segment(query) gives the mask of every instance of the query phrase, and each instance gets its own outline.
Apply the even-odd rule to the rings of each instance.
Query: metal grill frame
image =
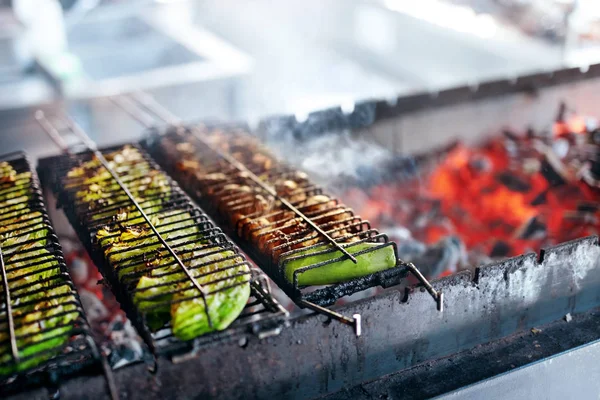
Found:
[[[138,331],[155,355],[170,357],[174,359],[196,354],[205,345],[226,340],[235,340],[246,333],[251,332],[261,337],[279,333],[287,317],[287,313],[273,298],[257,276],[258,271],[249,264],[234,245],[190,199],[178,186],[138,145],[128,143],[100,149],[103,154],[121,149],[128,145],[140,152],[144,161],[151,167],[164,175],[171,190],[171,198],[161,212],[175,206],[181,213],[187,212],[192,215],[191,220],[203,233],[209,233],[210,246],[219,246],[223,250],[233,251],[232,258],[241,258],[242,262],[227,268],[232,268],[244,264],[249,266],[249,280],[251,287],[251,297],[242,314],[225,330],[212,332],[188,341],[183,341],[175,338],[170,329],[163,328],[155,333],[150,332],[143,315],[133,304],[132,297],[135,290],[128,289],[120,281],[114,268],[95,239],[96,228],[107,225],[100,220],[94,224],[87,224],[83,217],[94,215],[93,211],[86,210],[85,207],[73,207],[74,192],[65,190],[60,183],[68,170],[92,158],[92,151],[83,151],[70,155],[58,156],[40,160],[40,174],[45,170],[50,170],[42,179],[57,195],[59,207],[63,209],[68,219],[88,252],[130,319],[135,325]],[[139,220],[138,224],[143,224],[140,215],[132,219]],[[195,242],[184,241],[175,247]],[[127,200],[121,204],[132,204]],[[194,268],[202,268],[203,264]]]
[[[228,212],[221,211],[199,187],[199,182],[193,177],[186,177],[166,160],[172,159],[172,155],[166,154],[159,142],[165,137],[176,138],[184,142],[189,141],[181,136],[184,132],[191,136],[191,131],[195,127],[170,127],[165,130],[153,129],[149,130],[142,144],[167,171],[178,180],[191,196],[209,212],[232,237],[236,237],[241,248],[254,259],[267,271],[269,276],[300,306],[304,306],[302,302],[307,301],[322,306],[330,306],[344,296],[376,286],[389,287],[399,284],[407,275],[411,267],[399,260],[396,244],[388,240],[387,236],[378,232],[370,227],[368,221],[364,221],[366,230],[357,232],[353,235],[366,235],[373,234],[374,239],[362,238],[361,242],[372,240],[382,242],[382,246],[353,253],[358,255],[370,252],[386,246],[392,246],[398,262],[396,267],[342,283],[327,286],[315,289],[311,287],[306,290],[297,284],[297,275],[309,269],[318,268],[331,263],[343,260],[344,256],[317,264],[308,266],[297,270],[294,275],[294,282],[288,282],[283,273],[286,261],[280,265],[267,257],[258,250],[257,246],[239,235],[239,226],[233,227],[227,219]],[[264,149],[258,142],[258,147],[277,163],[277,167],[281,168],[280,175],[295,174],[298,172],[280,163]],[[244,129],[237,126],[215,124],[217,125],[203,125],[202,128],[210,130],[231,130]],[[343,213],[348,211],[348,219],[356,218],[351,211],[343,206],[337,204],[337,199],[330,198],[336,205],[331,208]],[[284,256],[291,257],[297,252],[323,246],[326,242],[322,242],[302,249],[283,252]],[[323,189],[311,183],[306,179],[308,186],[307,192],[318,194],[326,194]],[[223,173],[223,166],[214,168],[214,173]],[[227,183],[235,183],[240,177],[235,176]],[[216,157],[208,148],[205,155]],[[337,251],[330,249],[322,253]],[[313,240],[313,236],[303,240]],[[286,213],[285,209],[276,211]],[[236,202],[233,197],[230,202]],[[257,140],[251,136],[252,140]],[[222,205],[226,204],[223,200]]]
[[[49,329],[48,332],[69,326],[73,326],[71,330],[66,333],[69,337],[64,344],[21,358],[21,362],[47,353],[56,352],[56,354],[37,365],[7,376],[0,377],[0,391],[11,392],[17,391],[24,387],[29,387],[39,385],[55,385],[62,379],[90,369],[95,364],[104,362],[91,336],[90,329],[84,313],[78,293],[70,278],[60,244],[55,234],[45,206],[38,176],[25,152],[16,152],[0,156],[0,162],[8,162],[18,173],[31,172],[30,182],[8,191],[16,191],[26,188],[30,197],[26,204],[27,213],[22,212],[18,215],[25,215],[29,213],[37,213],[41,215],[18,222],[20,224],[41,220],[43,225],[41,229],[47,231],[46,238],[47,242],[44,248],[49,252],[48,256],[28,256],[18,261],[31,261],[26,265],[17,269],[26,269],[56,260],[56,265],[47,269],[59,268],[60,274],[47,279],[46,282],[55,282],[52,288],[66,286],[71,290],[67,293],[47,298],[74,298],[63,303],[74,306],[73,310],[60,312],[48,318],[74,313],[77,314],[74,321],[68,325],[63,325]],[[20,275],[17,279],[42,272],[42,269]],[[28,295],[48,289],[43,288],[32,292],[23,293],[20,295]],[[29,283],[18,287],[20,291],[33,285]],[[63,335],[59,334],[46,338],[41,343]],[[39,239],[32,239],[20,244],[33,243]],[[2,218],[0,214],[0,223],[13,217]],[[26,230],[26,233],[32,233],[39,230]],[[24,228],[15,228],[12,232]],[[18,296],[13,296],[12,301]]]

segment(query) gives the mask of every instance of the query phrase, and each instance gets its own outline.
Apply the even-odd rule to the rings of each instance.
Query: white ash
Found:
[[[393,154],[387,149],[361,138],[354,138],[346,131],[322,135],[299,143],[291,139],[270,143],[271,147],[275,149],[279,156],[294,166],[307,172],[318,182],[325,185],[338,178],[343,177],[358,178],[367,173],[372,173],[371,169],[393,158]]]
[[[571,322],[573,318],[572,317],[570,313],[567,313],[565,316],[565,320],[567,323]]]

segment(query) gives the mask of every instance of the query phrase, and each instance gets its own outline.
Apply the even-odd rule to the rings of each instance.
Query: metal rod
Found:
[[[357,337],[361,336],[362,332],[362,320],[360,314],[353,314],[352,318],[347,317],[341,314],[326,308],[305,300],[301,300],[300,303],[303,306],[312,310],[316,312],[327,316],[338,321],[350,326],[352,326]]]
[[[108,98],[108,99],[120,108],[146,128],[151,128],[154,124],[155,118],[142,111],[140,107],[134,104],[128,97],[124,96],[112,96]]]
[[[84,144],[90,150],[112,177],[119,186],[125,193],[142,217],[157,237],[160,242],[167,250],[200,293],[202,297],[209,326],[213,327],[206,298],[206,293],[204,289],[187,268],[182,261],[156,228],[148,216],[143,210],[133,195],[122,181],[114,169],[110,165],[110,164],[99,150],[96,144],[76,122],[69,118],[64,118],[64,121],[72,131]],[[52,125],[43,115],[41,119]]]
[[[196,128],[192,128],[192,134],[194,137],[237,169],[259,186],[270,195],[274,197],[308,224],[335,247],[356,264],[357,263],[357,259],[347,251],[336,241],[331,237],[308,217],[288,201],[277,194],[276,190],[264,182],[244,165],[228,153],[221,151],[203,138],[197,130]]]
[[[179,125],[183,122],[181,119],[172,113],[163,106],[152,96],[144,92],[138,91],[131,94],[132,97],[144,108],[154,114],[160,119],[169,124],[174,125]]]
[[[103,373],[107,386],[109,394],[111,400],[119,400],[120,396],[114,379],[114,375],[106,357],[102,351],[98,347],[91,336],[87,335],[86,340],[91,349],[93,354],[95,358],[99,359]]]
[[[19,357],[13,318],[11,301],[10,292],[3,255],[1,247],[0,248],[0,265],[4,290],[4,297],[5,301],[9,335],[10,339],[10,343],[12,356],[15,363],[19,362],[20,357]]]
[[[313,229],[323,237],[338,250],[355,264],[357,263],[357,259],[340,245],[337,241],[331,237],[316,224],[288,201],[277,194],[276,190],[263,181],[245,166],[228,153],[222,151],[203,138],[199,133],[195,127],[191,131],[193,136],[211,150],[248,177],[270,195],[277,199],[278,201],[303,220]],[[130,94],[140,107],[150,111],[160,119],[168,123],[176,126],[181,125],[182,121],[159,103],[151,96],[142,92]],[[129,114],[139,120],[135,112]],[[130,111],[124,108],[125,111],[129,113]]]
[[[443,294],[441,291],[437,291],[422,274],[418,269],[413,263],[406,263],[408,268],[417,278],[420,282],[431,295],[437,303],[437,307],[438,311],[443,312]]]
[[[67,142],[63,139],[59,132],[53,124],[51,124],[45,116],[45,113],[41,110],[37,110],[34,115],[36,120],[41,126],[48,135],[62,151],[66,152],[70,154]]]
[[[108,389],[111,400],[118,400],[120,397],[114,380],[114,376],[111,368],[105,355],[103,354],[99,357],[101,357],[101,363],[106,382]]]

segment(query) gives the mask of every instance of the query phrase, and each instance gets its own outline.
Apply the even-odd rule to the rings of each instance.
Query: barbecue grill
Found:
[[[12,176],[4,175],[0,181],[0,195],[8,200],[0,204],[0,236],[3,240],[0,247],[0,264],[2,275],[2,316],[0,322],[2,328],[0,373],[0,386],[5,393],[41,384],[55,386],[65,377],[84,371],[93,372],[103,367],[113,398],[115,393],[110,371],[105,360],[90,335],[89,328],[78,295],[68,274],[61,248],[46,211],[37,175],[25,153],[19,152],[1,156],[0,165],[13,171]]]
[[[596,323],[600,301],[600,248],[597,237],[593,236],[542,249],[538,254],[529,254],[499,261],[432,282],[433,290],[444,293],[442,314],[432,306],[431,296],[424,287],[409,288],[406,292],[392,288],[377,296],[335,308],[339,316],[359,314],[363,316],[363,334],[359,338],[351,331],[330,323],[332,316],[310,315],[292,320],[279,335],[260,340],[246,330],[237,341],[223,341],[217,346],[203,346],[190,356],[174,357],[172,363],[157,359],[159,368],[151,377],[142,364],[115,371],[115,379],[120,390],[132,399],[212,397],[217,398],[311,398],[346,389],[331,398],[378,397],[408,395],[415,397],[434,396],[512,369],[600,338]],[[440,144],[454,132],[473,137],[490,126],[498,128],[498,115],[511,116],[498,110],[515,110],[516,126],[527,126],[529,122],[547,121],[561,101],[582,89],[561,73],[555,73],[556,81],[543,75],[481,86],[482,94],[470,87],[405,99],[397,99],[398,109],[383,100],[356,105],[352,113],[346,114],[340,108],[310,115],[306,121],[297,121],[292,116],[266,120],[258,132],[267,143],[285,136],[298,140],[330,130],[351,130],[353,134],[375,139],[398,152],[429,151],[429,144]],[[96,396],[103,384],[99,377],[66,381],[63,392],[74,398]],[[585,112],[584,98],[596,99],[598,80],[587,81],[586,95],[569,104]],[[432,132],[428,138],[434,138],[436,130],[427,130],[428,126],[443,127],[437,141],[412,140],[415,131]],[[534,101],[530,89],[541,82],[552,83],[548,88],[540,86]],[[569,71],[576,81],[599,69],[592,68],[586,73]],[[408,392],[401,390],[406,385],[415,385]],[[390,381],[395,382],[391,390],[385,389]],[[454,124],[457,130],[446,129]]]
[[[407,267],[399,260],[397,267],[347,282],[308,292],[304,292],[298,283],[299,273],[338,261],[340,257],[319,264],[311,265],[295,271],[293,283],[286,280],[284,273],[288,260],[277,262],[283,257],[276,257],[287,253],[292,257],[307,258],[303,254],[293,250],[292,245],[301,245],[304,252],[317,251],[323,247],[321,243],[302,246],[305,242],[315,243],[316,234],[311,235],[312,226],[290,234],[290,242],[279,244],[278,239],[267,239],[267,245],[274,243],[272,254],[268,259],[255,248],[249,240],[240,240],[247,253],[259,262],[292,299],[311,302],[321,306],[331,305],[340,297],[377,285],[388,287],[399,283],[406,274]],[[240,177],[237,168],[228,168],[219,162],[219,157],[210,149],[203,147],[194,155],[194,159],[201,160],[204,166],[208,166],[208,174],[219,172],[228,176],[228,180],[203,187],[191,174],[182,178],[186,189],[204,204],[206,210],[209,206],[213,215],[218,215],[218,210],[205,193],[214,192],[216,196],[222,196],[220,207],[226,210],[220,214],[224,226],[228,215],[238,212],[244,214],[240,222],[230,230],[239,238],[247,237],[260,231],[257,235],[259,239],[273,233],[279,228],[288,226],[297,222],[297,214],[286,210],[283,205],[266,214],[247,212],[250,201],[247,194],[239,194],[228,195],[226,189],[227,185],[249,184],[248,180]],[[370,224],[356,216],[352,210],[327,196],[317,204],[298,207],[315,225],[322,228],[330,236],[345,230],[350,232],[344,239],[357,238],[356,243],[382,243],[371,250],[354,253],[356,256],[388,246],[394,247],[394,256],[398,259],[395,244],[384,235],[371,228]],[[269,170],[252,169],[255,175],[268,174],[268,181],[294,179],[298,174],[289,167],[273,165]],[[323,189],[304,179],[300,187],[288,196],[304,199],[325,194]],[[149,146],[154,149],[157,158],[171,164],[169,170],[175,176],[182,176],[173,163],[177,158],[176,154],[168,150],[161,150],[157,144]],[[171,147],[188,143],[199,137],[188,130],[184,135],[174,131],[167,134],[165,138],[170,141]],[[264,217],[273,222],[257,226],[257,221]],[[227,135],[223,140],[235,140],[234,135]],[[155,142],[161,141],[161,137],[156,137]],[[197,134],[209,135],[208,131]],[[333,216],[337,217],[333,221],[329,220]]]
[[[43,178],[56,192],[58,200],[79,237],[127,313],[148,345],[157,356],[190,357],[205,345],[226,340],[236,340],[245,333],[252,332],[262,338],[279,333],[287,313],[270,295],[269,289],[259,271],[249,265],[245,258],[218,228],[190,200],[173,181],[166,177],[167,197],[164,191],[147,195],[138,203],[131,193],[147,185],[146,174],[162,173],[157,165],[136,145],[126,145],[98,150],[86,135],[74,122],[68,121],[69,130],[78,134],[88,149],[81,152],[40,160],[40,171],[45,171]],[[189,341],[176,338],[169,324],[150,330],[146,311],[186,301],[201,300],[209,326],[213,327],[207,297],[217,291],[208,292],[205,286],[222,281],[227,283],[220,285],[219,291],[246,284],[250,284],[251,296],[242,313],[229,328],[201,336]],[[166,285],[160,283],[141,289],[135,286],[143,272],[123,270],[143,259],[148,271],[163,268],[160,276],[172,276],[173,272],[164,272],[164,267],[179,265],[187,277],[169,282],[189,284],[198,290],[193,296],[180,289],[169,289],[169,293],[183,293],[179,299],[164,300],[164,296],[151,295],[144,297],[144,301],[135,305],[134,297],[141,292],[150,292]],[[65,181],[69,171],[93,159],[100,160],[100,167],[109,172],[102,180],[114,183],[108,189],[109,198],[114,201],[108,205],[87,203],[76,196],[84,188],[82,179],[66,188]],[[128,255],[116,262],[102,252],[102,239],[96,239],[99,229],[111,230],[126,226],[139,226],[143,222],[152,229],[145,237],[154,238],[145,244],[137,239],[129,240],[132,244],[124,253],[133,249],[141,253]],[[113,168],[103,154],[114,154],[125,149],[139,152],[142,157]],[[38,115],[38,119],[61,145],[60,133],[44,115]],[[193,267],[185,267],[183,260],[188,264],[207,255],[217,256],[226,253],[227,257],[201,263]],[[172,257],[174,261],[153,265],[146,258],[157,252],[161,253],[158,257]],[[173,217],[180,216],[176,223],[157,223],[152,220],[166,213]],[[199,284],[197,280],[224,271],[236,271],[236,269],[244,271],[233,275],[227,272],[226,278],[216,276]],[[124,209],[134,210],[124,218],[115,218],[113,212],[120,212]],[[178,235],[178,226],[198,228],[194,234],[182,230],[183,234]],[[128,175],[126,171],[136,168],[143,172],[140,176]],[[152,304],[141,312],[139,306],[145,302]],[[199,268],[212,272],[197,273]],[[199,249],[205,252],[199,255],[194,252]],[[165,239],[169,233],[176,235]]]
[[[415,274],[436,301],[440,311],[443,307],[443,295],[433,288],[413,264],[403,262],[399,259],[396,245],[338,201],[324,195],[324,190],[311,182],[305,175],[276,160],[272,154],[249,134],[246,127],[222,124],[210,127],[206,125],[185,127],[180,121],[149,96],[137,93],[130,96],[113,99],[115,103],[151,130],[144,145],[193,196],[206,209],[236,238],[246,253],[250,254],[288,296],[300,306],[326,315],[353,327],[357,335],[361,333],[360,316],[356,314],[349,318],[327,308],[340,298],[374,286],[389,287],[399,284],[409,271]],[[323,287],[301,287],[297,277],[304,272],[321,268],[347,258],[357,263],[356,257],[373,254],[387,247],[393,249],[394,267]],[[193,170],[186,174],[177,167],[177,160],[191,156],[190,162],[201,164],[205,175],[227,177],[214,182],[201,182]],[[286,269],[290,263],[308,259],[314,254],[337,254],[328,259],[296,269],[292,276],[286,276]],[[261,212],[252,201],[265,199],[270,205],[267,213]],[[168,122],[171,127],[164,132],[151,128],[156,121]],[[348,250],[361,243],[375,246],[349,254]],[[273,184],[293,184],[283,195]],[[350,243],[345,249],[332,236]],[[242,186],[249,189],[240,193],[229,189]],[[282,238],[280,229],[292,229],[290,234]],[[187,150],[184,154],[176,154],[183,145]],[[331,243],[331,248],[322,251],[324,243]],[[257,156],[261,161],[255,163]],[[349,264],[349,270],[355,267]]]

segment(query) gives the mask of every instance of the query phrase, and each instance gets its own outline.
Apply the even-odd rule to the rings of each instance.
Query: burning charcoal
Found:
[[[558,186],[562,185],[566,183],[566,181],[563,177],[547,160],[543,160],[542,163],[541,173],[551,186]]]
[[[494,245],[490,253],[490,257],[495,258],[501,258],[506,257],[510,254],[511,248],[509,244],[504,241],[498,240]]]
[[[566,103],[563,101],[561,101],[555,120],[555,122],[559,123],[565,121],[567,111],[568,111]]]
[[[600,129],[594,131],[584,118],[572,117],[564,104],[559,123],[553,126],[553,132],[529,130],[523,135],[514,131],[504,131],[481,144],[473,146],[461,143],[440,153],[433,151],[415,157],[419,165],[418,179],[404,181],[384,179],[359,206],[371,211],[372,221],[379,224],[384,218],[392,226],[405,226],[412,234],[404,245],[399,241],[401,256],[405,258],[414,257],[412,261],[430,277],[440,273],[446,266],[452,246],[439,240],[447,235],[457,235],[470,247],[468,255],[469,265],[480,265],[490,261],[489,255],[495,258],[515,256],[579,237],[593,235],[600,231]],[[419,255],[420,247],[411,240],[421,241],[431,247]],[[369,205],[375,202],[385,203],[376,210]]]
[[[528,158],[523,161],[523,168],[524,172],[530,175],[534,174],[540,171],[541,167],[541,163],[539,159],[533,158]]]
[[[110,331],[120,331],[124,330],[125,326],[123,322],[120,320],[115,320],[112,324],[110,329],[112,330]]]
[[[456,272],[460,266],[466,264],[466,251],[463,242],[457,237],[451,236],[443,239],[434,245],[428,248],[425,253],[415,258],[413,262],[425,276],[432,279],[441,275],[444,271],[448,270],[452,272]]]
[[[109,327],[111,342],[112,340],[111,347],[112,351],[110,355],[110,363],[114,369],[142,360],[144,356],[144,349],[141,345],[141,340],[128,319],[123,320],[121,315],[116,315]]]
[[[88,265],[86,261],[79,257],[74,257],[70,265],[70,273],[73,278],[74,282],[79,285],[87,282],[89,274],[88,273]]]
[[[104,319],[109,316],[109,312],[100,299],[93,293],[80,287],[79,292],[80,296],[83,307],[90,322]]]
[[[507,153],[512,157],[516,157],[518,154],[519,148],[516,142],[515,142],[511,140],[507,140],[505,141],[504,142],[504,146]]]
[[[514,141],[518,141],[520,139],[518,134],[515,133],[507,129],[506,129],[502,131],[502,133],[505,137]]]
[[[422,242],[411,238],[403,240],[401,239],[397,241],[398,245],[398,253],[400,258],[406,261],[411,261],[418,257],[422,256],[427,250],[427,246]]]
[[[500,182],[512,191],[524,193],[528,192],[531,188],[530,184],[523,180],[519,177],[509,172],[503,172],[496,175],[496,180]]]
[[[594,154],[591,158],[591,172],[595,179],[600,179],[600,128],[595,130],[591,134],[591,140],[595,145],[595,150]]]
[[[544,191],[539,194],[532,200],[530,204],[533,206],[536,206],[544,204],[547,202],[547,191]]]
[[[591,203],[582,203],[578,204],[577,209],[578,211],[594,213],[597,212],[600,206],[599,204]]]
[[[520,237],[518,238],[529,240],[533,239],[537,239],[545,237],[547,233],[547,229],[546,225],[540,222],[537,217],[533,217],[520,227],[515,233],[515,237]]]
[[[597,145],[600,145],[600,129],[595,129],[589,133],[589,137],[591,142]]]
[[[557,156],[561,159],[565,158],[567,155],[569,151],[569,141],[563,138],[561,138],[553,141],[552,145],[552,149]]]
[[[575,221],[582,224],[598,224],[598,218],[593,214],[588,212],[576,211],[567,211],[564,215],[565,219],[572,220],[570,221]]]
[[[395,227],[390,227],[385,229],[385,232],[387,232],[389,236],[395,240],[396,241],[400,241],[411,240],[412,238],[411,231],[406,228],[402,226],[393,226]]]
[[[474,157],[469,160],[469,166],[476,171],[480,172],[489,171],[492,169],[492,164],[489,158],[485,157],[481,156],[483,157]]]

